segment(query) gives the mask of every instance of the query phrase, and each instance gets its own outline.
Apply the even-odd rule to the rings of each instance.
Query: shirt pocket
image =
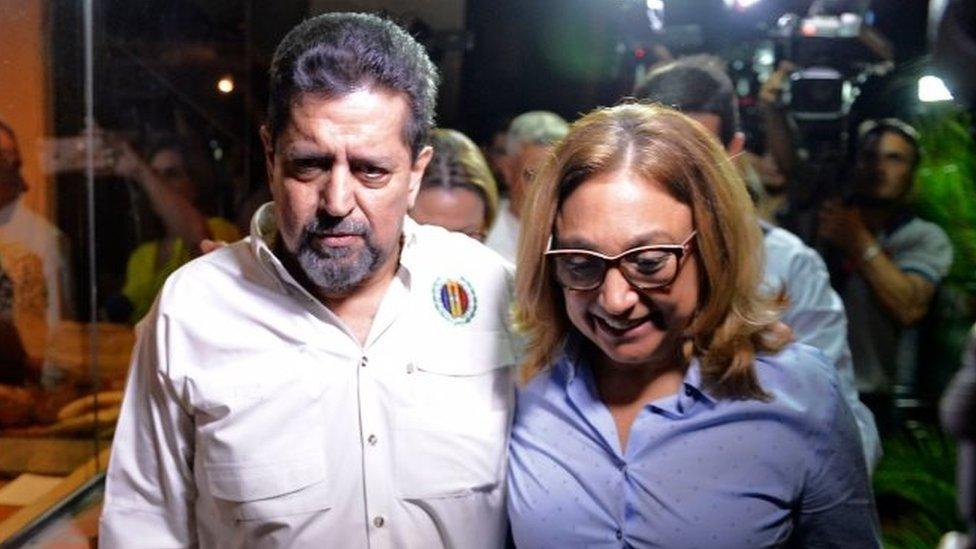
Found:
[[[325,458],[319,453],[311,453],[304,456],[268,463],[245,462],[239,463],[205,463],[204,467],[209,491],[220,511],[238,521],[266,520],[328,510],[331,506],[328,496]]]
[[[494,490],[503,480],[507,444],[514,394],[513,359],[506,333],[499,331],[456,334],[424,342],[412,363],[415,405],[397,410],[394,418],[396,454],[396,484],[400,498],[411,499],[456,497]]]
[[[195,396],[196,451],[204,464],[275,463],[296,455],[305,455],[321,451],[325,442],[326,402],[333,380],[329,371],[341,367],[337,363],[304,348],[238,358],[214,365],[206,374],[194,378]]]
[[[329,507],[326,490],[330,484],[326,474],[327,422],[325,401],[335,380],[333,370],[340,367],[338,361],[306,347],[299,347],[214,361],[206,374],[195,377],[196,464],[203,470],[202,483],[224,519],[241,521],[290,516],[324,510]]]

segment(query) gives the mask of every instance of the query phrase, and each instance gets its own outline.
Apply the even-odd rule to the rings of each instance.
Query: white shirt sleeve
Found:
[[[192,469],[193,453],[192,418],[179,403],[179,391],[168,377],[167,350],[167,320],[154,308],[138,328],[139,333],[130,368],[121,414],[118,422],[106,480],[106,489],[99,534],[100,547],[145,548],[191,547],[197,544],[193,508],[196,495]]]

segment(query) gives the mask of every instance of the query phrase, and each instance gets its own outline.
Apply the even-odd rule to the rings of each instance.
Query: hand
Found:
[[[116,156],[113,166],[113,170],[116,175],[129,179],[140,180],[141,175],[149,168],[143,159],[138,155],[127,141],[120,140],[112,144],[112,148],[116,152]]]
[[[824,204],[819,213],[819,221],[818,232],[819,236],[829,243],[841,249],[850,256],[858,257],[867,247],[873,238],[867,228],[858,209],[854,207],[842,205],[839,201],[829,201]]]
[[[789,74],[796,70],[796,66],[788,61],[781,61],[774,72],[773,71],[762,85],[759,92],[759,99],[761,107],[770,108],[774,108],[780,106],[780,100]]]
[[[761,157],[756,157],[753,164],[760,177],[764,187],[771,192],[779,192],[784,190],[787,183],[786,178],[780,169],[771,153],[768,152]]]
[[[205,255],[212,252],[222,248],[228,245],[228,243],[224,241],[212,240],[208,239],[204,239],[200,241],[199,248],[201,255]]]

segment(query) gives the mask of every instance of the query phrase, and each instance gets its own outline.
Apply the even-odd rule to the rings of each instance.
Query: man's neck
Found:
[[[380,270],[374,273],[348,294],[343,296],[333,296],[325,295],[321,291],[313,294],[331,311],[338,316],[360,344],[365,345],[381,303],[394,277],[399,262],[397,258],[391,258]]]
[[[360,345],[364,345],[381,302],[397,270],[399,263],[399,249],[395,256],[388,259],[385,264],[345,295],[330,294],[313,284],[292,254],[285,249],[280,238],[276,241],[275,253],[281,260],[286,269],[299,284],[341,320],[346,329],[354,336]]]

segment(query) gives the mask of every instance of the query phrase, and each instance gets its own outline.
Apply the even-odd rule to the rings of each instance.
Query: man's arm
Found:
[[[781,103],[781,96],[790,72],[794,70],[795,66],[788,62],[781,62],[777,68],[762,85],[759,94],[760,109],[766,129],[765,145],[768,152],[770,152],[781,172],[786,175],[788,179],[792,179],[797,164],[794,132],[791,126],[786,109]]]
[[[921,320],[927,313],[938,282],[947,272],[952,260],[952,249],[947,237],[936,229],[918,235],[913,246],[899,252],[899,257],[891,258],[884,253],[875,237],[866,227],[858,210],[835,202],[824,204],[820,214],[820,235],[843,251],[849,260],[854,263],[871,288],[878,301],[890,316],[907,327]]]
[[[193,451],[193,419],[180,405],[178,393],[166,376],[166,321],[154,309],[139,326],[140,332],[129,373],[122,410],[116,430],[107,476],[105,498],[100,524],[100,546],[107,548],[163,548],[196,546],[196,531],[194,513],[195,490],[192,471]]]
[[[880,303],[889,314],[905,326],[909,326],[921,320],[927,314],[935,289],[935,284],[915,272],[906,272],[899,268],[889,257],[882,253],[877,253],[866,260],[860,262],[859,269]],[[868,252],[871,246],[880,246],[873,238],[862,246],[861,256]]]

